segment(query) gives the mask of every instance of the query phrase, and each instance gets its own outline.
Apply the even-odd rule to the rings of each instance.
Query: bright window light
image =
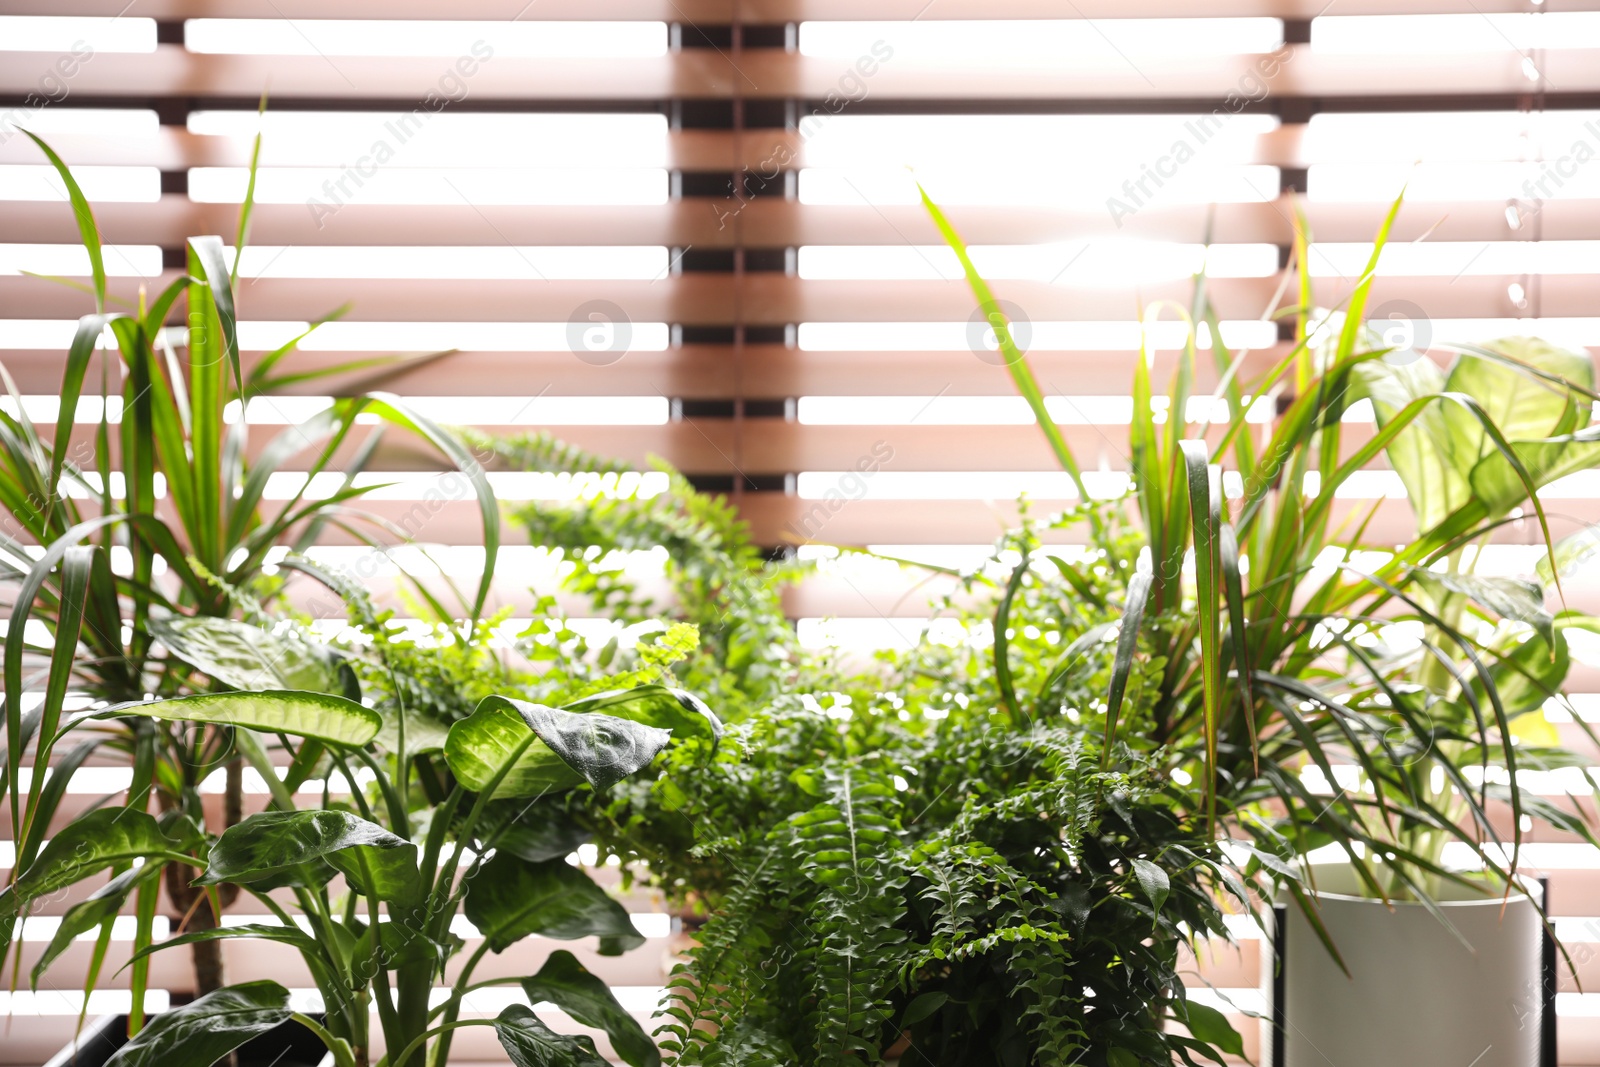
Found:
[[[154,135],[160,128],[156,111],[144,109],[65,108],[41,105],[34,107],[0,109],[0,133],[7,133],[14,127],[26,129],[43,136],[60,134],[71,135],[126,137]]]
[[[852,472],[809,471],[798,474],[797,493],[802,500],[820,500],[841,492],[841,485],[863,486],[850,495],[852,499],[898,500],[1011,500],[1025,493],[1036,499],[1065,500],[1076,499],[1077,493],[1071,479],[1065,472],[927,471],[880,471],[867,476]],[[1097,498],[1114,498],[1125,492],[1129,484],[1129,477],[1122,472],[1090,471],[1084,473],[1084,481],[1091,495]]]
[[[1521,200],[1540,201],[1549,199],[1600,198],[1600,166],[1584,166],[1571,156],[1545,162],[1419,163],[1328,163],[1311,165],[1308,176],[1308,190],[1311,200],[1330,202],[1392,202],[1404,187],[1407,201]]]
[[[1388,276],[1441,276],[1525,274],[1593,274],[1600,263],[1600,240],[1572,241],[1510,242],[1420,242],[1386,245],[1379,260],[1378,274]],[[1370,244],[1319,242],[1312,247],[1308,262],[1313,276],[1359,278],[1373,249]]]
[[[1586,499],[1590,500],[1600,498],[1600,471],[1588,470],[1568,475],[1555,480],[1540,488],[1539,493],[1540,499]]]
[[[90,166],[73,166],[72,174],[90,203],[115,202],[155,202],[160,200],[160,171],[155,167],[129,166]],[[48,164],[0,165],[0,200],[18,200],[68,203],[68,195],[53,167]]]
[[[512,247],[501,244],[474,246],[246,246],[239,273],[247,278],[415,279],[612,280],[655,280],[668,274],[669,252],[665,246],[534,246]],[[4,264],[4,247],[0,245],[0,264]],[[234,250],[230,247],[226,253],[231,263]]]
[[[1199,987],[1194,990],[1193,1001],[1206,1005],[1220,1012],[1236,1016],[1243,1012],[1249,1012],[1258,1017],[1271,1010],[1263,993],[1259,988],[1245,987]]]
[[[110,423],[120,423],[123,409],[123,398],[119,396],[104,398],[97,396],[80,396],[77,401],[73,420],[78,423],[100,423],[103,411],[107,416],[106,421]],[[59,416],[61,399],[56,395],[33,395],[23,394],[21,398],[21,409],[34,424],[53,424]],[[14,417],[18,417],[18,406],[15,398],[5,395],[0,397],[0,410]]]
[[[1600,120],[1600,110],[1509,111],[1492,112],[1322,112],[1311,117],[1304,144],[1304,156],[1312,162],[1381,160],[1407,164],[1417,161],[1475,161],[1554,160],[1573,151],[1577,142],[1594,139],[1587,126]]]
[[[86,998],[82,990],[0,991],[0,1016],[57,1016],[76,1017],[86,1013],[92,1016],[129,1013],[132,1006],[131,990],[95,989]],[[170,1006],[170,998],[167,990],[149,989],[144,996],[145,1012],[158,1013],[167,1011]]]
[[[1270,114],[1217,112],[1150,115],[943,115],[893,116],[841,114],[822,122],[801,118],[799,131],[805,140],[804,162],[808,167],[855,169],[913,167],[931,172],[947,170],[988,176],[993,184],[1052,185],[1068,177],[1089,174],[1119,182],[1139,176],[1143,162],[1155,166],[1164,155],[1185,155],[1184,168],[1250,162],[1255,158],[1258,138],[1278,128],[1281,120]],[[1011,167],[1051,167],[1048,180],[1002,183],[993,181],[993,166],[982,149],[1003,143]]]
[[[912,172],[902,169],[855,170],[807,168],[800,171],[799,196],[803,204],[829,206],[880,206],[920,204],[919,181],[932,199],[944,206],[1046,206],[1081,208],[1086,204],[1100,207],[1113,197],[1129,205],[1129,213],[1146,206],[1194,203],[1267,202],[1278,198],[1280,184],[1278,167],[1266,165],[1214,166],[1197,163],[1175,168],[1171,178],[1150,177],[1155,173],[1136,166],[1113,172],[1075,171],[1053,172],[1049,181],[996,181],[992,168],[965,170],[941,169]]]
[[[106,795],[126,790],[132,782],[132,767],[102,767],[88,766],[81,767],[68,779],[66,793],[78,795]],[[27,788],[32,779],[32,768],[23,767],[18,769],[18,779],[22,788]],[[49,779],[50,773],[46,772],[45,779]]]
[[[861,652],[891,648],[906,649],[915,646],[929,624],[925,619],[908,619],[875,618],[802,618],[796,621],[797,638],[804,648],[838,648]]]
[[[298,345],[302,351],[434,352],[455,349],[483,351],[571,351],[571,324],[562,322],[335,322],[324,323]],[[240,321],[239,344],[247,351],[271,351],[308,329],[305,322]],[[671,335],[667,323],[638,322],[630,324],[627,351],[665,351]],[[0,338],[4,338],[4,320],[0,320]]]
[[[801,350],[818,351],[953,351],[985,349],[983,359],[995,361],[993,332],[975,329],[969,322],[807,322],[799,325],[798,340]],[[1033,322],[1013,330],[1017,341],[1027,341],[1024,350],[1065,351],[1139,350],[1142,326],[1134,320],[1113,321]],[[1229,320],[1221,323],[1223,343],[1229,348],[1264,349],[1277,343],[1276,323],[1253,320]],[[1182,349],[1188,334],[1186,325],[1175,321],[1162,321],[1148,325],[1148,344],[1154,349]],[[1210,347],[1209,329],[1202,323],[1198,333],[1201,347]]]
[[[669,46],[665,22],[487,21],[291,19],[229,19],[197,18],[185,22],[185,45],[191,52],[237,54],[391,56],[461,56],[463,61],[491,62],[497,57],[586,58],[624,58],[664,56]],[[464,76],[477,64],[457,68]]]
[[[868,551],[898,559],[927,564],[936,567],[953,568],[965,571],[976,569],[988,561],[994,554],[994,545],[963,545],[874,544],[866,546]],[[1048,550],[1053,554],[1062,554],[1053,546]]]
[[[1273,115],[1197,112],[1133,115],[838,115],[808,131],[802,118],[809,164],[822,167],[860,166],[866,163],[926,166],[956,164],[972,169],[984,169],[983,159],[974,157],[974,147],[999,140],[1007,143],[1007,151],[1084,167],[1140,158],[1171,149],[1176,140],[1188,141],[1196,149],[1204,147],[1208,156],[1244,162],[1255,147],[1256,138],[1279,128],[1280,120]]]
[[[658,472],[627,472],[622,474],[525,472],[489,472],[485,475],[499,500],[573,500],[636,495],[646,497],[657,495],[666,489],[666,476]],[[471,500],[475,498],[469,480],[458,472],[366,472],[356,475],[353,485],[378,487],[358,498],[367,500]],[[275,472],[269,475],[263,498],[270,500],[292,499],[306,483],[307,474],[294,472]],[[312,477],[305,499],[324,499],[343,488],[346,475],[324,471]],[[476,572],[483,570],[480,549]]]
[[[83,246],[63,244],[0,244],[0,275],[14,275],[26,272],[37,274],[73,277],[90,277],[92,272],[89,256]],[[108,276],[152,278],[162,273],[162,251],[157,245],[103,245],[103,267]]]
[[[661,396],[620,396],[598,397],[566,396],[407,396],[404,404],[433,421],[458,425],[663,425],[669,420],[669,400]],[[256,425],[298,425],[332,404],[331,397],[303,396],[299,397],[254,397],[249,402],[248,421]],[[239,406],[234,400],[226,406],[224,416],[230,423],[237,421]]]
[[[1001,63],[1008,67],[1068,67],[1087,57],[1118,58],[1125,54],[1179,56],[1268,52],[1283,43],[1282,21],[1274,18],[1082,19],[1065,18],[1049,20],[846,22],[808,21],[800,24],[799,45],[803,56],[834,59],[892,59],[896,65],[919,63],[972,66]]]
[[[1278,271],[1278,250],[1269,244],[1205,245],[1123,239],[1109,239],[1038,245],[971,245],[968,250],[978,271],[991,280],[1023,280],[1076,285],[1122,285],[1131,282],[1173,280],[1191,277],[1204,267],[1211,278],[1269,277]],[[813,246],[799,248],[798,268],[801,279],[834,280],[958,280],[964,276],[954,251],[943,245]]]
[[[260,168],[257,175],[256,202],[320,205],[330,216],[345,204],[548,205],[660,205],[668,200],[668,173],[663,168],[573,169],[412,169],[378,166],[374,157],[364,156],[348,168]],[[249,182],[247,167],[200,167],[189,170],[189,196],[195,202],[242,203]]]
[[[145,53],[154,52],[157,43],[156,22],[153,18],[118,16],[108,17],[72,16],[0,16],[0,49],[7,51],[36,51],[70,53],[92,56],[93,52],[124,52]]]
[[[659,114],[512,113],[432,112],[420,108],[414,111],[362,112],[269,110],[264,116],[254,110],[203,110],[190,113],[187,126],[192,134],[252,139],[259,130],[263,135],[263,161],[268,166],[319,166],[340,168],[360,163],[353,146],[406,167],[450,166],[469,158],[475,166],[562,167],[572,162],[590,170],[602,167],[665,167],[669,164],[667,119]]]
[[[1476,342],[1511,336],[1529,336],[1538,337],[1555,344],[1573,348],[1600,347],[1600,318],[1572,318],[1433,319],[1431,323],[1433,337],[1436,343],[1453,341]]]
[[[34,915],[23,919],[20,939],[24,941],[48,942],[53,939],[60,927],[62,920],[60,916]],[[137,916],[121,915],[113,920],[110,940],[120,942],[134,941],[137,929]],[[164,916],[157,916],[153,919],[151,933],[155,941],[163,940],[170,934],[170,920]],[[79,935],[73,940],[83,942],[93,942],[98,938],[100,930],[97,926],[90,931]],[[69,787],[68,792],[78,792],[75,788]]]
[[[1600,47],[1600,12],[1576,12],[1350,16],[1321,16],[1312,21],[1311,45],[1314,52],[1357,54],[1389,54],[1502,52]]]
[[[1387,470],[1360,470],[1352,473],[1334,492],[1335,499],[1358,499],[1362,500],[1385,499],[1405,499],[1407,494],[1398,472]]]
[[[18,350],[41,349],[60,349],[64,351],[69,347],[75,335],[78,322],[69,320],[19,319],[0,318],[0,349]],[[111,332],[108,328],[102,335],[97,347],[102,348],[116,347]]]

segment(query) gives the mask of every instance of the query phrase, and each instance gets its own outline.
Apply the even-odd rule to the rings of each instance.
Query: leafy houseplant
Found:
[[[276,689],[205,694],[113,707],[78,719],[64,730],[137,717],[223,729],[272,790],[270,807],[211,838],[182,815],[157,817],[131,807],[93,811],[62,828],[0,898],[7,918],[43,894],[139,859],[131,878],[146,879],[165,866],[201,867],[197,881],[215,909],[218,888],[234,884],[261,903],[277,922],[192,930],[140,950],[135,960],[166,948],[243,936],[287,943],[301,954],[327,1012],[322,1023],[291,1009],[287,989],[271,980],[227,986],[153,1019],[110,1061],[120,1067],[177,1062],[210,1063],[264,1030],[294,1017],[322,1037],[339,1067],[444,1065],[454,1029],[490,1022],[458,1018],[477,963],[535,933],[565,939],[598,936],[601,952],[614,954],[643,943],[625,911],[565,857],[573,844],[546,818],[539,801],[576,789],[606,790],[645,767],[670,745],[704,755],[714,750],[722,726],[701,702],[678,689],[650,685],[590,694],[558,708],[502,696],[486,696],[471,714],[450,724],[406,710],[384,714],[338,692]],[[570,953],[558,952],[522,984],[532,1002],[550,1001],[610,1034],[618,1054],[635,1067],[660,1062],[654,1046],[636,1023]],[[506,1052],[519,1067],[602,1063],[589,1039],[554,1035],[526,1007],[512,1006],[492,1021]],[[349,675],[310,642],[262,637],[265,657],[306,682],[348,692]],[[243,681],[240,662],[218,650],[236,649],[234,628],[225,623],[191,626],[186,651],[220,679]],[[372,787],[306,810],[295,807],[295,785],[334,771],[357,783],[356,765],[371,775]],[[463,943],[451,926],[461,912],[484,937],[460,966],[445,1002],[430,1007],[430,993]],[[105,897],[72,908],[62,922],[65,937],[93,927],[106,912]],[[374,643],[378,666],[391,673],[411,662]],[[283,779],[274,772],[267,746],[275,737],[289,763]],[[374,1061],[370,1012],[374,1006],[386,1054]]]
[[[663,1045],[682,1064],[853,1063],[896,1059],[905,1064],[1198,1062],[1241,1050],[1240,1040],[1216,1010],[1187,998],[1180,970],[1184,944],[1200,933],[1228,936],[1217,894],[1249,898],[1241,873],[1155,771],[1160,752],[1118,742],[1125,765],[1101,771],[1097,736],[1084,723],[1112,668],[1113,576],[1103,571],[1079,579],[1090,596],[1063,602],[1047,577],[1058,574],[1031,527],[1008,538],[1003,548],[1025,559],[964,576],[960,599],[981,607],[945,607],[975,630],[992,624],[1002,651],[928,643],[850,675],[802,660],[795,692],[749,707],[713,762],[691,765],[670,754],[663,775],[624,782],[594,827],[601,852],[645,862],[653,882],[698,901],[709,915],[674,983]],[[1188,1024],[1189,1034],[1167,1032],[1171,1019]]]
[[[1590,359],[1526,337],[1456,347],[1460,357],[1445,371],[1417,353],[1392,352],[1364,325],[1363,314],[1386,238],[1401,205],[1397,200],[1379,231],[1367,268],[1334,314],[1314,309],[1305,262],[1310,236],[1302,222],[1296,237],[1300,303],[1277,312],[1294,319],[1296,341],[1283,360],[1255,381],[1241,381],[1242,358],[1213,347],[1225,422],[1189,430],[1185,419],[1198,361],[1193,329],[1164,409],[1155,402],[1147,360],[1140,360],[1133,387],[1132,491],[1144,561],[1120,557],[1129,652],[1107,688],[1104,737],[1139,728],[1165,747],[1173,766],[1201,783],[1200,803],[1217,829],[1255,842],[1261,854],[1305,858],[1324,845],[1341,852],[1347,867],[1339,891],[1370,897],[1377,908],[1412,901],[1452,931],[1444,899],[1500,897],[1530,910],[1527,886],[1515,877],[1525,821],[1536,819],[1595,844],[1589,820],[1536,794],[1521,773],[1586,763],[1559,746],[1541,711],[1560,694],[1570,663],[1566,631],[1600,625],[1571,611],[1549,611],[1540,582],[1474,574],[1485,546],[1529,506],[1548,550],[1542,577],[1559,596],[1563,552],[1555,544],[1537,491],[1553,479],[1600,463],[1600,440],[1590,422],[1596,380]],[[1416,536],[1399,549],[1366,545],[1364,535],[1377,510],[1337,516],[1340,487],[1380,456],[1400,475],[1417,521]],[[1361,1008],[1370,1025],[1433,1034],[1448,1028],[1480,1050],[1479,1024],[1509,1029],[1499,1005],[1459,1027],[1460,1002],[1433,1003],[1414,993]],[[929,213],[961,260],[980,306],[993,315],[1019,392],[1038,400],[1026,359],[1010,341],[1003,314],[942,211],[927,201]],[[1339,937],[1324,922],[1315,868],[1283,881],[1307,929],[1343,968]],[[1275,402],[1279,415],[1257,441],[1246,413],[1260,397]],[[1371,401],[1377,429],[1363,441],[1344,418],[1360,400]],[[1188,318],[1220,336],[1201,278]],[[1066,471],[1078,469],[1040,402],[1033,406]],[[1142,727],[1118,718],[1126,700],[1149,711]],[[1091,529],[1092,542],[1118,559],[1105,534],[1123,520]],[[1449,843],[1475,858],[1477,871],[1448,858]],[[1517,966],[1532,958],[1537,986],[1537,945],[1522,945]],[[1193,551],[1194,579],[1184,581],[1185,555]],[[1335,763],[1354,770],[1354,779],[1340,779]],[[1221,464],[1239,479],[1231,492]]]
[[[0,536],[0,566],[16,585],[5,644],[6,762],[0,770],[20,872],[37,857],[72,773],[89,758],[117,752],[137,769],[129,805],[142,808],[152,796],[164,814],[204,823],[199,785],[215,771],[227,779],[222,828],[242,817],[241,766],[222,729],[133,718],[93,735],[58,758],[49,785],[41,772],[21,787],[24,756],[32,742],[35,768],[50,766],[69,688],[80,699],[115,703],[204,691],[211,685],[158,639],[186,617],[254,617],[278,586],[263,576],[279,545],[305,548],[331,523],[367,539],[389,529],[351,506],[367,489],[352,484],[390,427],[416,433],[469,475],[481,505],[490,574],[498,537],[498,512],[480,466],[458,439],[386,394],[344,397],[306,422],[280,431],[251,456],[247,402],[306,376],[278,372],[299,338],[244,369],[236,337],[236,254],[231,269],[219,238],[192,239],[186,271],[155,295],[142,292],[127,312],[111,311],[100,238],[92,209],[66,165],[45,143],[30,135],[64,181],[91,266],[94,311],[82,317],[64,362],[54,434],[40,434],[7,376],[16,414],[0,412],[0,505],[10,528]],[[381,422],[354,450],[343,488],[323,498],[306,498],[311,476],[329,468],[365,414]],[[215,921],[182,867],[171,867],[165,886],[170,903],[193,927]],[[267,503],[268,482],[308,452],[306,484],[279,507]],[[200,993],[223,983],[219,947],[202,941],[193,950]],[[151,878],[128,873],[145,934],[161,889]],[[102,416],[89,441],[73,435],[79,401],[99,389]],[[35,712],[23,713],[31,660],[48,663],[42,701]],[[97,387],[90,373],[105,332],[114,337],[118,379],[107,362]],[[90,972],[97,973],[110,930],[109,912]],[[179,337],[166,321],[187,305],[186,328]],[[251,205],[242,206],[236,245],[244,246]],[[31,623],[42,623],[52,640],[33,644]],[[328,374],[386,363],[380,360],[329,368]],[[230,401],[241,409],[237,421],[225,418]],[[119,425],[110,416],[119,398],[124,411]],[[0,930],[0,947],[10,948],[11,929]],[[132,1026],[140,1026],[140,998],[136,997]],[[29,553],[28,542],[44,548],[39,559]],[[133,987],[143,989],[142,964]]]

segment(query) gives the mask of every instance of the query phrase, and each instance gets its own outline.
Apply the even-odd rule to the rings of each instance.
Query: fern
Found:
[[[896,799],[894,789],[846,765],[826,772],[827,801],[792,819],[799,870],[820,888],[807,921],[814,948],[815,979],[811,1024],[815,1037],[815,1062],[821,1065],[879,1061],[883,1034],[893,1011],[887,995],[896,978],[892,951],[906,939],[895,926],[903,911],[901,892],[909,878],[900,865],[898,829],[889,813]]]

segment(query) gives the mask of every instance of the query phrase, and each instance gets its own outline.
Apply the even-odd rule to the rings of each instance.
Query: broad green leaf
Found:
[[[1468,501],[1472,492],[1468,479],[1473,463],[1460,459],[1441,403],[1425,406],[1388,446],[1385,454],[1404,485],[1420,530],[1431,529]],[[1444,390],[1444,374],[1427,358],[1396,365],[1377,359],[1358,364],[1351,373],[1358,390],[1353,400],[1363,395],[1371,400],[1378,428],[1383,428],[1409,404],[1421,398],[1434,396]]]
[[[592,1040],[586,1036],[572,1036],[558,1035],[543,1024],[526,1005],[510,1005],[495,1018],[494,1030],[514,1067],[608,1067],[607,1062],[599,1056]]]
[[[150,1023],[110,1058],[105,1067],[171,1067],[213,1064],[253,1038],[258,1037],[289,1020],[291,1013],[288,990],[274,981],[257,981],[222,988],[155,1017]]]
[[[1154,910],[1159,911],[1170,893],[1170,880],[1165,871],[1153,862],[1140,858],[1136,858],[1131,861],[1135,876],[1142,890],[1151,903]]]
[[[1548,641],[1553,638],[1554,619],[1545,609],[1545,593],[1539,584],[1516,578],[1443,573],[1417,569],[1412,572],[1413,580],[1438,595],[1441,591],[1466,596],[1504,620],[1529,624]]]
[[[272,811],[257,814],[226,830],[212,847],[206,871],[195,885],[270,883],[274,885],[318,884],[326,863],[365,885],[365,872],[371,872],[381,899],[411,898],[417,891],[416,846],[379,826],[348,812],[328,810]]]
[[[631,689],[613,690],[598,693],[562,706],[563,711],[584,714],[598,712],[671,731],[674,738],[705,737],[715,742],[721,738],[723,731],[722,723],[703,701],[689,692],[656,684],[650,684]]]
[[[516,799],[491,802],[479,824],[478,838],[484,850],[490,847],[507,852],[533,863],[564,858],[592,839],[593,834],[564,809],[548,802]]]
[[[0,897],[0,916],[15,917],[27,902],[63,889],[111,866],[140,859],[150,861],[187,858],[178,853],[184,843],[163,833],[153,815],[127,808],[102,808],[79,817],[54,836],[33,862]]]
[[[428,715],[408,702],[403,711],[404,738],[407,754],[414,755],[444,750],[451,725]],[[394,716],[386,715],[375,739],[376,743],[391,754],[399,750],[400,734],[399,724]]]
[[[1566,435],[1538,440],[1513,441],[1510,446],[1535,484],[1541,487],[1569,474],[1600,465],[1600,426],[1592,426]],[[1490,518],[1502,516],[1529,498],[1527,491],[1515,470],[1503,454],[1496,452],[1486,456],[1471,469],[1469,477],[1471,488]]]
[[[661,1060],[660,1052],[636,1019],[619,1004],[606,983],[583,967],[571,952],[558,949],[550,955],[537,974],[522,981],[521,985],[531,1005],[550,1002],[581,1024],[607,1033],[618,1056],[633,1067],[659,1067]]]
[[[359,686],[347,661],[330,647],[304,639],[296,632],[274,632],[239,620],[203,616],[151,619],[150,630],[171,652],[214,679],[241,691],[287,690],[329,694],[359,700]]]
[[[499,953],[532,933],[567,941],[590,936],[612,939],[625,951],[644,944],[625,909],[578,868],[560,859],[531,864],[508,853],[498,853],[471,876],[464,912],[488,941],[492,951]]]
[[[1445,379],[1444,390],[1468,394],[1478,401],[1504,436],[1511,441],[1533,440],[1564,434],[1589,425],[1590,402],[1579,393],[1511,365],[1467,352],[1459,356]],[[1572,382],[1584,390],[1594,389],[1594,367],[1590,358],[1531,337],[1508,337],[1479,346],[1518,363]],[[1470,466],[1494,451],[1482,428],[1465,410],[1446,406],[1444,415],[1454,449]]]
[[[1536,563],[1536,574],[1541,584],[1553,584],[1558,576],[1564,578],[1589,564],[1600,552],[1600,526],[1590,526],[1557,542],[1554,553],[1547,553]]]
[[[1548,641],[1542,635],[1530,637],[1489,667],[1489,678],[1507,714],[1520,717],[1513,723],[1513,733],[1523,717],[1544,722],[1541,711],[1546,701],[1559,693],[1571,667],[1571,658],[1564,632],[1556,630]],[[1481,679],[1474,678],[1471,686],[1481,703],[1489,699]]]
[[[272,733],[283,733],[345,746],[362,747],[374,739],[383,720],[379,713],[344,697],[300,691],[265,691],[197,695],[112,708],[98,714],[103,717],[139,716],[227,725]]]
[[[498,797],[535,796],[570,788],[586,781],[596,788],[607,788],[644,767],[667,745],[671,735],[666,730],[600,713],[576,714],[506,697],[486,697],[470,717],[452,725],[444,750],[449,767],[466,789],[482,792],[510,765],[494,794]]]
[[[1194,1038],[1233,1056],[1241,1057],[1245,1055],[1241,1036],[1237,1033],[1221,1012],[1210,1006],[1186,998],[1176,1003],[1180,1019],[1187,1027]]]

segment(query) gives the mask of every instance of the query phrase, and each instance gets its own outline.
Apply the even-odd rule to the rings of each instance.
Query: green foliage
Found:
[[[964,711],[916,728],[880,704],[843,721],[800,706],[770,713],[772,733],[751,761],[696,780],[694,820],[703,827],[710,817],[697,802],[730,812],[729,823],[706,827],[700,848],[729,873],[724,888],[704,901],[712,914],[675,981],[664,1046],[684,1063],[859,1063],[897,1055],[902,1064],[1108,1064],[1122,1048],[1138,1062],[1166,1063],[1191,1051],[1187,1038],[1165,1034],[1165,1021],[1184,1004],[1178,951],[1193,934],[1227,936],[1215,896],[1224,879],[1241,884],[1225,858],[1160,789],[1154,766],[1139,758],[1135,771],[1102,772],[1083,731],[1070,724],[984,734]],[[773,810],[762,822],[730,814],[756,807],[759,795]],[[1154,880],[1167,888],[1151,900]]]
[[[158,870],[203,869],[197,880],[215,911],[218,887],[250,893],[279,923],[193,929],[157,945],[137,944],[132,963],[138,981],[154,951],[248,937],[287,943],[301,954],[328,1011],[317,1031],[343,1067],[366,1062],[374,1008],[388,1049],[447,1063],[451,1033],[464,1025],[495,1025],[515,1062],[574,1064],[592,1059],[592,1045],[550,1034],[530,1018],[460,1021],[457,1017],[477,963],[534,935],[568,940],[595,937],[602,953],[616,954],[644,944],[626,911],[565,855],[579,839],[564,832],[555,795],[603,791],[645,767],[672,742],[657,721],[684,732],[684,750],[707,752],[723,730],[713,713],[687,692],[650,684],[633,689],[606,689],[556,708],[490,693],[464,718],[428,720],[445,733],[442,747],[409,748],[405,726],[344,695],[295,691],[225,692],[114,707],[99,716],[200,722],[230,730],[234,745],[260,770],[272,793],[270,807],[213,836],[179,816],[161,820],[133,808],[92,811],[62,828],[0,898],[0,918],[15,918],[32,900],[105,870],[144,862],[63,924],[75,930],[107,921],[131,892],[144,892]],[[491,629],[467,626],[449,643],[397,633],[360,605],[343,654],[315,646],[305,634],[285,627],[276,638],[312,663],[341,665],[323,679],[344,688],[352,674],[389,685],[365,687],[391,715],[403,716],[402,693],[490,653]],[[270,984],[221,989],[146,1029],[127,1063],[147,1063],[153,1055],[206,1062],[234,1047],[261,1018],[287,1018]],[[634,1062],[648,1063],[639,1026],[571,956],[542,977],[632,1051]],[[231,669],[258,670],[238,660],[238,624],[195,620],[184,628],[184,643]],[[344,800],[325,792],[321,806],[301,809],[289,784],[313,772],[359,784]],[[463,909],[485,939],[462,963],[453,962],[463,943],[450,932],[452,918]],[[445,1003],[430,1008],[430,993],[450,967],[451,992]],[[290,767],[281,780],[265,752],[273,743],[283,748]],[[403,669],[443,660],[403,681]],[[371,783],[362,786],[351,764],[363,766]]]
[[[751,539],[749,529],[727,499],[697,492],[680,474],[657,462],[655,470],[667,477],[667,490],[651,497],[615,481],[619,466],[555,443],[544,434],[482,443],[516,469],[612,475],[614,490],[569,503],[520,508],[511,517],[526,528],[531,542],[560,551],[571,569],[561,581],[565,591],[587,597],[598,614],[628,625],[667,617],[695,626],[699,639],[691,654],[674,669],[684,684],[713,702],[731,718],[779,694],[799,676],[803,656],[783,610],[782,589],[805,571],[793,560],[769,561]],[[620,553],[663,551],[666,577],[672,593],[671,603],[654,603],[621,568]]]
[[[1147,357],[1136,361],[1130,446],[1136,525],[1120,510],[1089,526],[1091,544],[1103,551],[1139,629],[1131,648],[1127,628],[1108,690],[1113,711],[1139,674],[1143,723],[1107,721],[1107,737],[1149,737],[1167,746],[1169,764],[1201,783],[1203,808],[1228,834],[1252,841],[1263,857],[1305,854],[1325,844],[1343,850],[1370,895],[1431,901],[1443,882],[1481,888],[1481,879],[1443,866],[1444,846],[1457,841],[1477,855],[1489,879],[1513,890],[1524,816],[1532,815],[1595,842],[1588,820],[1540,800],[1518,773],[1567,765],[1577,758],[1551,745],[1542,706],[1559,695],[1570,661],[1563,628],[1591,626],[1590,620],[1547,610],[1541,585],[1473,574],[1481,552],[1521,504],[1529,506],[1552,556],[1556,553],[1537,490],[1559,476],[1600,463],[1589,422],[1596,393],[1592,359],[1528,337],[1465,346],[1447,369],[1416,352],[1390,352],[1363,319],[1380,254],[1402,205],[1397,199],[1376,234],[1368,267],[1338,310],[1313,309],[1304,220],[1296,228],[1300,303],[1272,311],[1295,321],[1295,346],[1275,367],[1244,381],[1244,358],[1212,347],[1219,384],[1211,398],[1230,412],[1220,427],[1191,427],[1185,417],[1199,367],[1198,328],[1220,335],[1201,277],[1186,317],[1191,329],[1163,404],[1157,402]],[[1376,509],[1337,514],[1341,490],[1352,476],[1382,458],[1401,476],[1417,523],[1414,540],[1401,548],[1363,543]],[[1346,438],[1345,415],[1360,400],[1371,401],[1378,432],[1362,442]],[[1278,415],[1260,430],[1247,419],[1251,398],[1276,398]],[[994,305],[989,288],[968,268],[979,307]],[[1360,772],[1356,789],[1336,782],[1335,764]],[[931,203],[928,208],[959,255],[959,237]],[[1503,835],[1495,818],[1498,803],[1509,807],[1511,833]],[[1237,477],[1237,490],[1226,494],[1223,464]],[[1150,553],[1137,569],[1127,547]],[[1559,596],[1559,568],[1544,569]],[[1279,877],[1291,869],[1259,857]]]

